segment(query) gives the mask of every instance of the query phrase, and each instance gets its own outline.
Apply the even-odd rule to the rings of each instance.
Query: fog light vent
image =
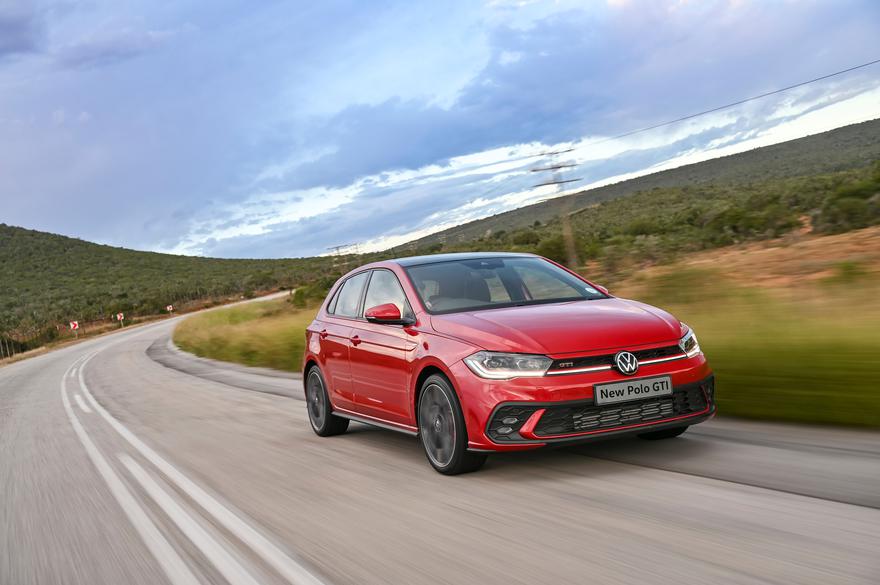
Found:
[[[529,405],[506,405],[498,407],[495,412],[491,420],[487,426],[487,434],[489,438],[495,441],[502,442],[521,441],[518,431],[538,407]]]

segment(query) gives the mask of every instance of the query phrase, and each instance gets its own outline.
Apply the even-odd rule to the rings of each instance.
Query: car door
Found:
[[[409,403],[409,384],[411,360],[419,340],[401,325],[371,323],[361,318],[353,327],[351,334],[350,361],[352,378],[358,410],[364,414],[399,424],[412,425],[412,410]],[[367,287],[361,315],[369,308],[388,303],[396,304],[403,317],[412,316],[412,310],[404,292],[395,274],[388,269],[374,269]]]
[[[365,285],[369,277],[369,270],[350,277],[343,283],[327,308],[327,316],[321,323],[318,333],[321,352],[324,358],[324,368],[332,403],[339,408],[356,409],[350,362],[350,341],[352,334],[352,324],[356,322],[361,309],[361,301]]]

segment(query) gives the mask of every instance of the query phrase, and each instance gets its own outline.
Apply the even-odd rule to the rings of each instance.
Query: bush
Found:
[[[642,235],[648,235],[665,231],[661,223],[654,219],[644,217],[646,218],[639,218],[629,223],[624,229],[624,233],[635,236]]]
[[[819,231],[838,233],[867,226],[877,221],[878,218],[868,201],[853,197],[845,197],[828,201],[822,208],[817,220]]]
[[[297,288],[290,296],[288,300],[294,307],[301,308],[306,308],[307,302],[305,291],[301,288]]]
[[[560,263],[567,263],[567,256],[564,241],[562,235],[556,235],[541,240],[535,250],[537,254],[545,257]]]
[[[512,237],[512,243],[516,245],[531,245],[538,244],[540,240],[538,233],[530,229],[528,230],[521,230],[514,233]]]
[[[862,263],[854,261],[848,260],[839,262],[835,265],[833,274],[823,280],[826,284],[837,285],[851,285],[867,278],[869,274]]]

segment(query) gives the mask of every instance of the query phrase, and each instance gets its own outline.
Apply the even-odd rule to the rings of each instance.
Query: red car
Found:
[[[692,329],[668,313],[640,302],[621,299],[550,260],[529,254],[497,253],[463,253],[404,258],[370,264],[349,272],[336,283],[307,331],[303,375],[310,422],[318,436],[342,434],[353,420],[419,436],[430,464],[440,473],[455,474],[479,469],[490,452],[524,450],[634,434],[645,439],[668,439],[715,415],[714,377]]]

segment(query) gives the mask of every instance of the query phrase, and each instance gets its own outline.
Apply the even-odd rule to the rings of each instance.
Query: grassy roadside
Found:
[[[844,285],[827,282],[796,296],[775,294],[766,290],[737,286],[713,271],[670,272],[645,283],[641,295],[634,296],[667,309],[694,328],[717,376],[719,408],[721,415],[760,419],[871,427],[880,427],[880,393],[876,390],[880,375],[880,309],[875,302],[880,289],[876,282]],[[678,292],[669,290],[673,283]]]
[[[241,305],[195,315],[183,321],[175,330],[173,337],[175,343],[182,349],[200,356],[252,366],[267,367],[287,371],[296,371],[300,369],[305,340],[304,333],[306,327],[314,317],[315,309],[299,309],[283,299]]]
[[[669,310],[694,328],[718,378],[720,412],[721,416],[880,428],[880,392],[876,391],[880,374],[880,278],[880,229],[853,235],[811,239],[786,247],[726,251],[721,262],[717,256],[694,256],[690,262],[644,270],[610,286],[614,295],[635,298]],[[284,300],[238,306],[190,317],[177,328],[173,338],[180,347],[199,356],[292,371],[299,370],[304,341],[304,329],[314,316],[314,309],[298,309]],[[743,276],[760,275],[761,281]]]

